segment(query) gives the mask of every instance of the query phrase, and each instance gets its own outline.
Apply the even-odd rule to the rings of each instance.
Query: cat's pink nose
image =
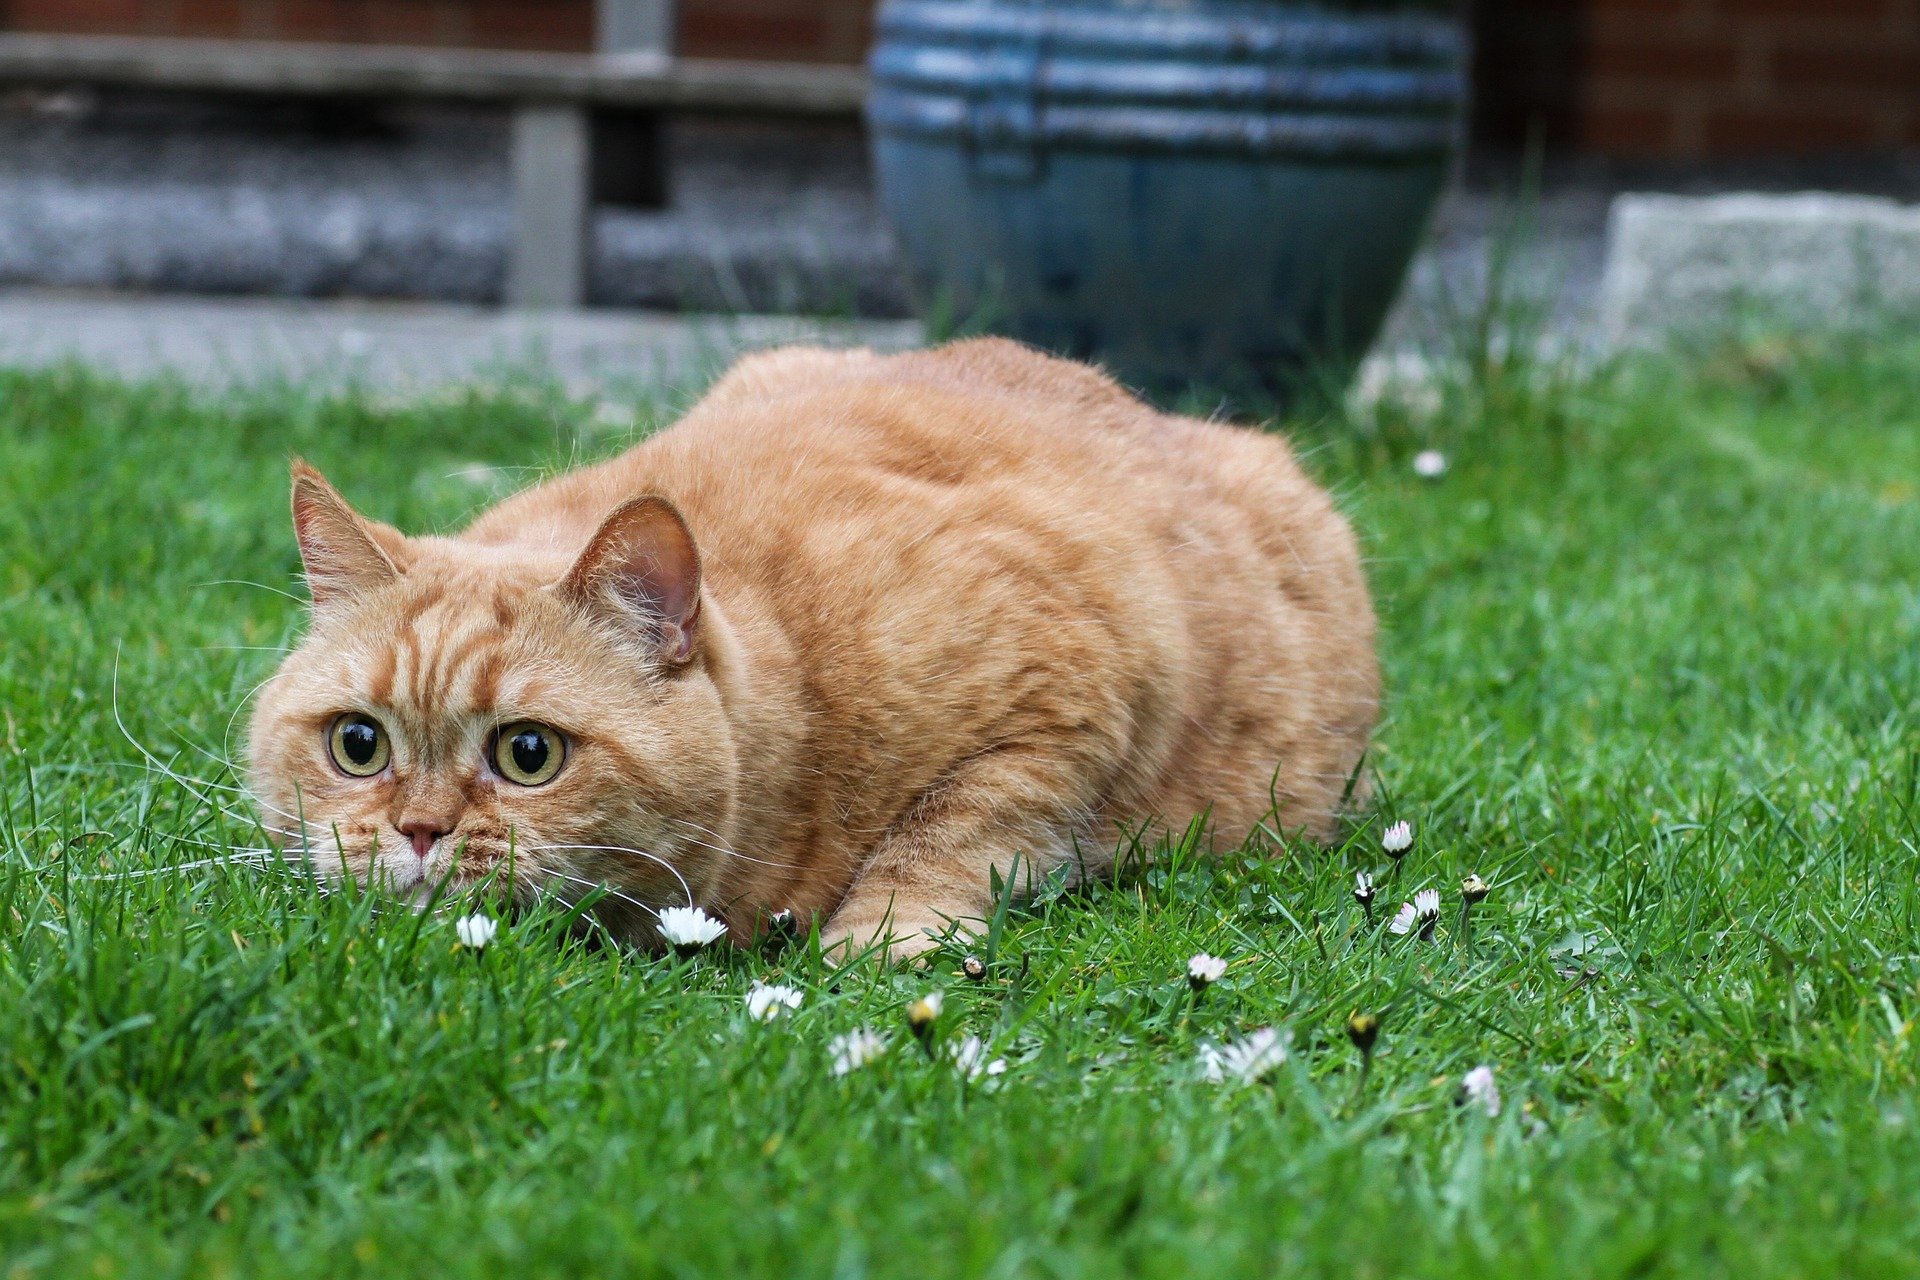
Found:
[[[426,859],[434,843],[440,838],[448,834],[447,830],[430,820],[404,822],[396,824],[399,831],[410,839],[414,851],[419,858]]]

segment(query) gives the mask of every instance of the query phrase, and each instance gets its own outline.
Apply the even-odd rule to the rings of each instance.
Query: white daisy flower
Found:
[[[454,926],[460,945],[476,951],[483,950],[492,942],[498,931],[498,922],[483,914],[475,913],[459,919]]]
[[[860,1028],[836,1037],[830,1042],[829,1049],[832,1059],[832,1075],[843,1076],[867,1065],[883,1055],[888,1049],[888,1043],[871,1029]]]
[[[1354,899],[1364,907],[1369,907],[1376,893],[1376,887],[1372,876],[1364,871],[1357,871],[1353,893]]]
[[[1287,1037],[1275,1029],[1268,1027],[1255,1030],[1242,1039],[1223,1046],[1205,1045],[1201,1046],[1201,1065],[1204,1078],[1213,1083],[1230,1082],[1255,1083],[1286,1061],[1288,1056]]]
[[[749,1016],[757,1021],[771,1021],[787,1011],[798,1008],[803,1000],[803,992],[789,986],[764,984],[756,981],[747,992],[745,1000]]]
[[[1479,874],[1471,874],[1463,880],[1461,890],[1463,899],[1469,906],[1478,903],[1490,894],[1490,886]]]
[[[1187,975],[1190,986],[1197,992],[1205,989],[1223,976],[1228,966],[1225,960],[1203,952],[1196,954],[1189,959],[1187,966]]]
[[[1421,937],[1431,939],[1440,911],[1440,896],[1437,890],[1426,889],[1418,892],[1411,901],[1402,905],[1389,925],[1389,931],[1402,936],[1418,928]]]
[[[989,1060],[987,1046],[979,1037],[970,1035],[953,1046],[949,1055],[956,1070],[968,1081],[976,1081],[982,1078],[1000,1075],[1006,1070],[1006,1061],[998,1058]]]
[[[1463,1104],[1471,1105],[1482,1110],[1490,1117],[1497,1117],[1502,1111],[1502,1100],[1491,1066],[1480,1065],[1466,1073],[1461,1082],[1460,1099]]]
[[[1409,822],[1402,820],[1391,824],[1382,834],[1381,841],[1383,849],[1391,856],[1398,858],[1410,848],[1413,842],[1413,828]]]
[[[658,928],[663,939],[677,951],[683,954],[692,953],[716,941],[727,933],[727,926],[698,907],[670,907],[660,910],[658,918]]]
[[[1446,455],[1438,450],[1429,449],[1418,452],[1412,460],[1412,469],[1417,476],[1427,479],[1436,479],[1444,475],[1449,465]]]

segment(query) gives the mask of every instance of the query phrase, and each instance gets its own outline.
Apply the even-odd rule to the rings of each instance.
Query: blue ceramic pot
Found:
[[[1124,380],[1164,398],[1196,386],[1211,390],[1282,389],[1304,370],[1344,377],[1379,332],[1448,171],[1465,85],[1465,39],[1458,21],[1423,10],[1347,10],[1254,0],[886,0],[879,12],[869,120],[879,188],[925,314],[1104,363]]]

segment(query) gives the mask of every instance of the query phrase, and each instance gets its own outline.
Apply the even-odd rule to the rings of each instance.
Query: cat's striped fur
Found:
[[[260,697],[249,739],[251,784],[268,819],[327,875],[370,876],[413,896],[447,875],[461,884],[512,858],[516,891],[578,895],[601,881],[619,892],[600,911],[618,932],[649,940],[652,908],[693,900],[746,936],[773,910],[821,920],[829,944],[894,935],[896,955],[924,948],[928,934],[987,913],[991,869],[1106,871],[1123,824],[1180,823],[1201,812],[1236,839],[1278,803],[1278,823],[1326,836],[1377,714],[1374,625],[1355,542],[1345,522],[1275,436],[1156,413],[1092,370],[994,339],[894,357],[795,348],[746,358],[680,423],[609,462],[559,476],[498,504],[457,537],[409,537],[360,517],[312,470],[296,468],[295,521],[315,603],[310,633]],[[497,732],[522,721],[551,727],[565,743],[565,764],[537,787],[511,783],[488,753]],[[350,712],[383,726],[392,756],[375,776],[351,777],[329,757],[330,731]]]

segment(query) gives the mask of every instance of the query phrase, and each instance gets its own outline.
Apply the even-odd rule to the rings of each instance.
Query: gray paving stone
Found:
[[[1789,195],[1738,194],[1700,197],[1622,195],[1611,208],[1607,260],[1600,287],[1600,321],[1604,342],[1613,347],[1643,346],[1741,331],[1859,328],[1920,316],[1920,208],[1880,197],[1809,193]]]
[[[0,366],[41,367],[71,362],[126,378],[171,377],[199,387],[223,390],[291,382],[324,390],[350,388],[403,397],[427,394],[449,386],[555,381],[575,396],[617,398],[696,390],[743,351],[794,342],[899,350],[921,341],[919,324],[908,321],[837,321],[785,316],[689,316],[607,310],[519,313],[441,303],[387,303],[91,295],[14,289],[0,292]]]

